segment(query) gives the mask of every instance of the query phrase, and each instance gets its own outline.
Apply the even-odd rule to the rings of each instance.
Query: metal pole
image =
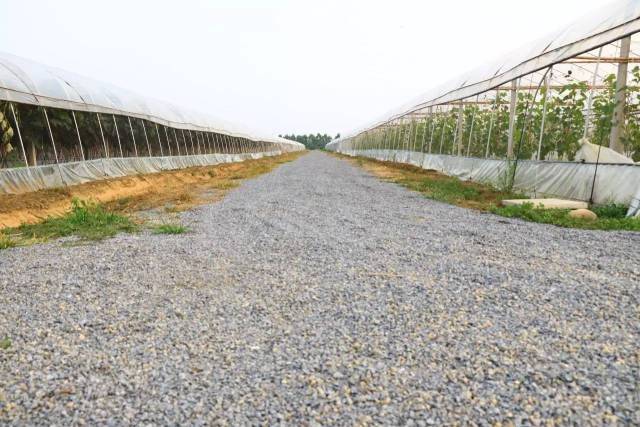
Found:
[[[189,155],[187,142],[186,141],[185,132],[184,134],[184,129],[181,129],[181,131],[183,138],[183,142],[185,149],[185,155]]]
[[[409,131],[407,137],[407,150],[408,152],[409,145],[411,142],[412,131],[413,131],[415,120],[412,120],[409,125]],[[414,145],[413,143],[412,151],[415,151],[415,137],[414,139]]]
[[[624,147],[621,142],[621,136],[623,132],[625,123],[626,92],[628,68],[628,62],[624,60],[618,64],[618,69],[616,83],[616,103],[614,109],[611,133],[610,138],[609,147],[619,153],[623,153]],[[621,44],[619,57],[625,59],[629,58],[631,40],[631,36],[621,39]]]
[[[470,133],[468,143],[466,156],[469,157],[470,155],[470,148],[473,134],[475,118],[478,106],[476,105],[476,109],[474,109],[472,116],[472,118],[470,128]],[[477,95],[476,99],[476,103],[479,101],[479,95]]]
[[[382,126],[382,131],[381,146],[381,150],[385,150],[386,149],[387,133],[386,123],[385,122]]]
[[[151,148],[150,150],[150,145],[147,134],[146,129],[146,127],[144,123],[144,119],[141,119],[143,130],[144,134],[148,149],[149,154],[150,158],[152,155]]]
[[[425,146],[427,129],[427,125],[428,119],[431,115],[432,107],[429,107],[429,111],[428,115],[425,115],[425,118],[423,126],[423,132],[421,140],[421,150],[420,150],[423,154],[425,151]]]
[[[80,148],[82,160],[84,161],[86,160],[85,157],[80,134],[78,124],[76,118],[75,113],[72,109],[72,115],[74,122],[77,134],[79,146]]]
[[[490,117],[490,122],[488,131],[486,147],[485,152],[485,159],[488,158],[490,145],[491,135],[494,123],[495,117],[497,113],[499,106],[498,102],[499,98],[499,90],[496,91],[495,108]]]
[[[43,107],[42,106],[45,117],[47,126],[51,140],[55,158],[62,184],[66,186],[66,183],[63,177],[58,159],[57,151],[55,145],[55,143],[53,135],[48,116],[47,112],[45,107]]]
[[[462,142],[464,129],[463,130],[464,116],[464,108],[461,100],[459,108],[457,121],[456,126],[456,130],[454,134],[455,136],[455,144],[457,148],[457,155],[462,157],[463,140]],[[454,149],[452,146],[452,155]]]
[[[213,134],[214,146],[216,149],[216,153],[220,152],[221,154],[222,152],[222,146],[218,137],[217,138],[218,134],[214,133]]]
[[[164,157],[163,151],[162,144],[159,131],[158,124],[156,123],[154,123],[156,128],[156,131],[159,143],[161,155],[161,157]]]
[[[414,136],[413,147],[413,151],[416,151],[417,139],[418,135],[419,125],[418,121],[416,121],[416,127]]]
[[[115,115],[112,114],[114,125],[117,137],[119,147],[121,158],[123,158],[124,157],[122,147],[121,140],[117,126]]]
[[[166,140],[167,142],[169,152],[169,156],[172,156],[172,151],[170,143],[170,140],[168,134],[168,126],[164,126]]]
[[[102,139],[105,152],[105,157],[108,158],[109,158],[109,153],[107,147],[106,141],[100,119],[99,113],[96,113],[98,121],[100,131]]]
[[[508,133],[507,156],[510,159],[512,159],[514,154],[513,151],[514,134],[515,128],[515,121],[517,102],[517,79],[514,79],[511,83],[511,95],[509,115],[509,128]]]
[[[446,113],[445,112],[443,119],[443,124],[441,133],[441,137],[439,150],[439,154],[442,154],[443,148],[444,139],[447,121]]]
[[[459,124],[459,119],[460,115],[458,115],[458,119],[456,121],[456,125],[454,129],[454,134],[453,132],[454,140],[451,149],[450,155],[453,155],[456,148],[460,149],[460,145],[456,143],[456,142],[458,138],[458,131],[460,123]]]
[[[394,151],[400,151],[401,149],[402,126],[402,121],[398,120],[394,125],[395,136],[394,139]]]
[[[553,73],[553,66],[550,66],[545,87],[545,93],[543,103],[543,109],[541,123],[540,131],[538,148],[537,153],[537,160],[540,161],[541,159],[541,155],[542,145],[544,134],[547,110],[547,106],[549,95],[550,85]],[[587,123],[585,126],[585,137],[589,126]],[[602,49],[601,47],[599,55],[601,55]],[[590,99],[588,103],[591,104],[591,100]],[[592,107],[589,105],[589,110]],[[594,77],[595,80],[595,74]],[[591,98],[591,92],[590,95]]]
[[[181,156],[180,150],[179,141],[177,137],[176,129],[174,128],[172,128],[174,134],[174,138],[176,145],[178,156]]]
[[[192,150],[192,155],[194,155],[196,154],[195,150],[195,146],[193,142],[193,139],[191,129],[187,130],[190,137],[191,146]]]
[[[431,128],[429,145],[428,152],[430,155],[432,152],[432,147],[433,139],[435,131],[436,123],[434,113],[433,115],[433,111],[430,116],[431,122]],[[437,108],[436,106],[436,111],[435,115],[437,115],[438,106]]]
[[[194,131],[196,138],[196,144],[198,149],[198,153],[199,155],[202,154],[201,146],[200,142],[199,133],[198,131]]]
[[[212,149],[211,143],[210,134],[209,132],[206,132],[207,140],[208,150],[208,154],[212,154],[213,150]]]
[[[16,129],[18,134],[18,138],[20,143],[26,167],[29,168],[30,166],[27,159],[26,152],[23,141],[16,113],[15,112],[14,107],[12,103],[9,103],[15,123],[16,123]]]
[[[587,102],[587,109],[585,119],[585,124],[583,136],[585,139],[589,137],[591,120],[591,116],[593,95],[595,91],[595,87],[601,58],[603,49],[603,47],[599,47],[598,55],[592,80],[592,83]],[[547,89],[549,84],[547,80]],[[545,103],[546,101],[546,92],[545,94]]]
[[[130,116],[127,116],[130,127],[130,131],[131,131],[134,148],[135,156],[138,157],[139,157],[135,140],[135,136],[132,125]]]

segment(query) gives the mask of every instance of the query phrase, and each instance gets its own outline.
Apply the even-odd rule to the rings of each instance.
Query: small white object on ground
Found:
[[[588,203],[586,202],[553,198],[549,198],[547,199],[516,199],[504,200],[501,202],[503,206],[507,206],[522,205],[526,203],[532,204],[536,207],[541,207],[547,209],[588,209]]]

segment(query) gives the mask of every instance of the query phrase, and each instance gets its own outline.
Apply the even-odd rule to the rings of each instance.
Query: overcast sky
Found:
[[[44,1],[0,0],[0,50],[59,67],[151,96],[271,133],[347,133],[434,86],[543,35],[610,1],[606,0],[466,0],[429,1],[323,0],[170,0],[111,0],[107,1],[67,0]]]

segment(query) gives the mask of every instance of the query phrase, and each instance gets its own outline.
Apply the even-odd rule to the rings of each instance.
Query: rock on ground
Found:
[[[188,235],[121,235],[101,243],[75,246],[63,241],[0,251],[0,338],[6,334],[12,346],[0,352],[0,424],[79,425],[164,424],[406,424],[477,423],[536,424],[547,421],[563,424],[640,424],[640,326],[638,305],[640,277],[640,234],[571,230],[507,219],[434,202],[398,186],[383,182],[346,162],[315,151],[262,177],[248,181],[220,202],[185,213],[181,219],[193,229]]]

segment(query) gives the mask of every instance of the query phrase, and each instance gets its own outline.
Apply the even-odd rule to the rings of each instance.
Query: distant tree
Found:
[[[278,135],[281,137],[288,139],[293,140],[302,144],[309,150],[319,149],[323,149],[327,143],[331,142],[332,138],[328,134],[324,134],[316,133],[315,135],[313,134],[298,135],[292,134]]]

